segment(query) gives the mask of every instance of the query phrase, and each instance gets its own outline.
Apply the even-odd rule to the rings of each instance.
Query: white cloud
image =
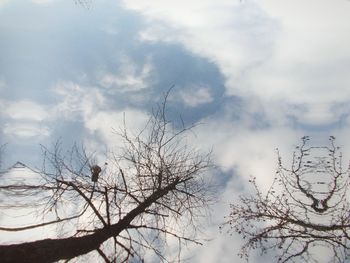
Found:
[[[32,0],[33,3],[38,4],[49,4],[55,1],[56,0]]]
[[[126,57],[122,57],[120,63],[120,67],[115,75],[111,73],[104,74],[101,78],[100,82],[103,87],[116,89],[114,90],[124,92],[131,91],[137,91],[148,87],[150,83],[150,78],[152,73],[153,67],[150,59],[140,67],[135,63]]]
[[[48,113],[47,109],[43,106],[39,104],[32,101],[27,100],[24,100],[20,101],[16,101],[7,103],[7,106],[4,112],[7,116],[9,118],[17,120],[20,119],[25,120],[42,121],[48,117]]]
[[[254,97],[261,102],[262,109],[269,107],[271,102],[276,103],[286,104],[292,107],[303,106],[309,118],[303,118],[300,114],[293,117],[306,124],[323,125],[340,117],[330,110],[334,104],[347,102],[350,94],[349,83],[350,77],[346,70],[350,64],[350,42],[348,17],[350,6],[347,1],[312,0],[307,3],[291,0],[281,2],[277,0],[249,1],[193,1],[189,3],[184,1],[164,2],[157,0],[144,1],[124,0],[125,6],[138,12],[145,16],[149,24],[147,29],[139,35],[145,40],[160,41],[168,41],[180,43],[193,53],[207,58],[216,63],[226,78],[226,86],[227,94],[238,96],[249,100]],[[290,109],[285,107],[284,117],[290,114]]]
[[[28,100],[22,100],[18,101],[0,101],[0,106],[3,124],[2,131],[6,136],[14,136],[18,138],[26,139],[31,138],[38,136],[49,136],[50,132],[49,128],[43,123],[48,120],[49,114],[49,110],[44,106],[32,101]]]
[[[27,139],[42,136],[49,136],[50,132],[48,128],[48,127],[35,123],[31,122],[28,123],[24,122],[13,122],[9,123],[6,123],[4,126],[3,131],[5,135],[12,136],[21,137],[19,138]]]
[[[183,100],[183,102],[187,105],[191,107],[195,107],[202,104],[208,103],[213,101],[211,94],[209,89],[205,87],[200,87],[192,88],[194,87],[189,87],[189,88],[182,91],[181,91],[180,95]]]
[[[125,108],[127,109],[114,110],[110,108],[111,103],[97,88],[91,87],[83,87],[77,84],[70,82],[60,82],[55,87],[55,92],[61,96],[61,101],[56,106],[54,110],[56,118],[62,118],[62,120],[80,120],[88,132],[84,137],[85,137],[86,146],[94,151],[98,150],[103,152],[106,148],[111,148],[120,143],[120,138],[115,131],[124,126],[124,119],[128,130],[136,132],[142,129],[148,119],[148,115],[144,112],[138,110]],[[102,140],[104,145],[97,143],[96,139]]]
[[[62,100],[56,105],[54,109],[55,115],[59,118],[71,119],[81,118],[81,116],[88,116],[95,113],[105,106],[106,100],[102,93],[98,89],[91,87],[84,87],[72,82],[59,82],[54,88],[54,92],[60,96]]]
[[[10,1],[8,0],[0,0],[0,8],[3,4],[4,5]]]
[[[267,188],[272,180],[277,167],[277,154],[276,149],[279,149],[288,166],[292,152],[293,147],[299,143],[300,138],[304,135],[302,131],[294,130],[284,126],[268,127],[261,129],[255,129],[251,127],[251,120],[239,120],[232,122],[226,117],[219,119],[212,119],[202,120],[205,124],[199,126],[194,130],[198,138],[192,142],[200,145],[204,148],[209,148],[213,146],[213,154],[216,162],[221,169],[228,172],[234,170],[236,174],[242,178],[247,182],[250,176],[256,176],[258,184],[263,188]],[[247,119],[251,118],[248,115]]]
[[[279,40],[281,42],[280,49],[278,49],[278,57],[282,60],[286,60],[296,62],[300,61],[319,62],[324,62],[325,59],[343,59],[345,54],[350,55],[349,46],[349,36],[343,33],[349,30],[350,26],[348,22],[348,15],[350,8],[348,1],[341,1],[333,2],[325,0],[320,1],[312,0],[305,3],[299,0],[295,1],[284,1],[283,3],[273,0],[263,0],[262,8],[271,16],[277,18],[282,25],[283,35]]]
[[[142,130],[146,124],[146,123],[149,118],[149,116],[144,112],[132,109],[125,109],[122,111],[100,111],[95,114],[91,115],[85,119],[85,127],[92,133],[98,133],[107,145],[112,146],[118,145],[118,140],[120,143],[120,137],[116,133],[121,127],[122,129],[125,121],[126,127],[129,131],[136,134]]]

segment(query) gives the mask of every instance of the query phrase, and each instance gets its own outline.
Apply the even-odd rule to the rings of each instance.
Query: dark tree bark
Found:
[[[121,231],[129,228],[133,219],[139,215],[145,212],[145,209],[172,190],[174,190],[177,184],[183,183],[178,179],[168,185],[164,189],[159,189],[137,207],[131,211],[121,220],[117,223],[98,230],[94,234],[78,237],[73,237],[61,239],[47,239],[19,244],[7,245],[0,245],[0,254],[1,262],[5,263],[20,262],[54,262],[63,259],[70,259],[98,249],[102,243],[111,238],[119,235]]]

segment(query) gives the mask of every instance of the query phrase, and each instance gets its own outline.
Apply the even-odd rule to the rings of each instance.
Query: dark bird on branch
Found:
[[[91,166],[90,171],[91,169],[91,178],[92,182],[96,183],[98,179],[99,175],[102,170],[100,166],[96,165],[92,165],[94,166]]]

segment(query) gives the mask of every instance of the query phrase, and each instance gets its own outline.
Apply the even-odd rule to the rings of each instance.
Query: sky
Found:
[[[81,5],[72,0],[21,0],[0,0],[0,143],[6,143],[6,153],[2,161],[5,168],[19,160],[35,168],[42,160],[40,145],[50,146],[59,139],[67,146],[82,142],[89,150],[102,152],[116,146],[119,142],[112,130],[121,126],[125,115],[128,128],[135,130],[142,128],[154,106],[172,86],[167,108],[170,118],[177,124],[182,119],[186,125],[202,123],[194,129],[193,145],[204,150],[213,148],[213,158],[217,166],[214,177],[220,186],[219,201],[215,206],[206,233],[210,240],[203,247],[190,247],[191,262],[244,262],[236,256],[241,242],[238,237],[219,233],[218,226],[229,212],[229,203],[234,201],[238,194],[247,191],[249,176],[255,176],[261,189],[269,187],[277,166],[276,147],[287,164],[293,149],[304,135],[309,135],[315,145],[327,144],[330,135],[334,135],[345,156],[350,156],[349,128],[350,98],[350,2],[346,0],[186,0],[171,1],[157,0],[87,0]]]

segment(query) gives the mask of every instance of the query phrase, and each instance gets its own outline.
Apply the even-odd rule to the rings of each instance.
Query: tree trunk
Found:
[[[96,232],[89,235],[78,237],[72,237],[60,239],[47,239],[17,244],[7,245],[0,245],[0,261],[3,263],[15,263],[19,262],[26,263],[32,262],[38,263],[45,262],[53,262],[64,259],[70,259],[90,252],[99,248],[101,244],[113,236],[117,236],[124,230],[128,228],[132,220],[137,216],[143,213],[147,207],[165,195],[171,190],[175,189],[175,186],[179,183],[178,179],[161,190],[160,188],[147,198],[147,199],[132,210],[122,219],[116,223],[104,228],[96,230]]]

